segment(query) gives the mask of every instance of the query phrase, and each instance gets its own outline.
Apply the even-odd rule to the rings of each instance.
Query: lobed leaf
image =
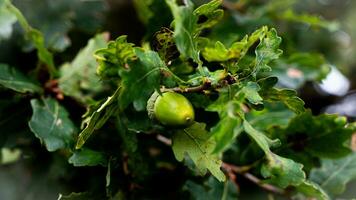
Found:
[[[225,175],[220,169],[222,162],[217,156],[212,154],[215,147],[215,143],[213,139],[209,139],[209,135],[205,128],[205,124],[201,123],[195,123],[187,128],[180,130],[176,130],[172,138],[172,148],[175,156],[178,161],[183,161],[186,153],[192,160],[201,174],[205,174],[207,169],[220,181],[225,181]]]
[[[263,133],[253,128],[249,122],[245,120],[243,122],[243,126],[245,131],[258,145],[265,153],[267,155],[271,154],[270,147],[275,147],[280,146],[281,142],[277,139],[273,140],[269,138]]]
[[[322,159],[320,168],[316,168],[311,171],[310,178],[313,181],[319,184],[324,190],[333,195],[342,194],[345,190],[347,183],[351,181],[356,179],[356,153],[352,151],[349,155],[342,158],[333,160],[331,159]]]
[[[284,104],[291,110],[297,114],[301,114],[301,113],[305,112],[304,104],[303,100],[298,97],[296,91],[291,89],[280,89],[273,87],[277,82],[279,80],[275,77],[265,77],[267,78],[260,79],[258,82],[261,88],[260,94],[265,101],[272,101],[270,102],[278,101],[282,102]]]
[[[236,60],[236,63],[237,62],[245,56],[248,51],[252,46],[254,44],[259,41],[259,39],[264,37],[268,31],[267,27],[264,26],[254,31],[251,35],[247,35],[241,40],[233,43],[230,48],[227,49],[224,45],[224,44],[219,41],[216,42],[214,46],[210,46],[210,45],[204,48],[202,53],[205,59],[210,62],[213,61],[219,61],[221,62],[231,60]]]
[[[114,41],[111,41],[108,43],[106,48],[98,49],[100,50],[95,51],[94,55],[99,65],[97,69],[97,73],[102,79],[113,78],[118,78],[120,68],[124,68],[128,61],[135,58],[135,53],[133,48],[134,44],[127,42],[127,35],[123,35],[119,37]]]
[[[139,48],[135,48],[134,51],[137,59],[128,63],[128,69],[120,69],[119,74],[122,80],[121,81],[122,92],[119,96],[119,101],[120,109],[125,109],[132,101],[137,111],[143,111],[146,107],[146,103],[150,96],[155,90],[158,91],[160,86],[160,75],[161,69],[166,68],[165,64],[160,58],[157,52],[151,51],[146,51]]]
[[[194,9],[193,3],[189,0],[188,0],[186,5],[180,7],[176,2],[176,0],[165,0],[170,9],[173,15],[174,19],[173,26],[174,24],[174,36],[176,45],[178,49],[182,56],[186,58],[190,58],[197,63],[201,63],[199,56],[199,52],[195,33],[197,28],[198,17],[193,13]]]
[[[222,4],[222,0],[214,0],[202,5],[194,10],[193,14],[198,17],[197,28],[196,32],[198,32],[198,33],[204,29],[213,27],[215,25],[223,18],[224,12],[222,9],[218,9],[221,5]]]
[[[282,188],[286,188],[288,186],[297,186],[299,185],[305,180],[306,176],[305,172],[302,170],[303,166],[303,165],[292,160],[277,155],[271,152],[267,154],[266,153],[267,159],[267,163],[262,164],[261,173],[264,178],[268,178],[265,181],[276,185]]]
[[[271,129],[272,135],[281,139],[283,144],[287,145],[289,150],[293,152],[292,155],[303,154],[303,157],[311,159],[314,157],[323,158],[339,158],[348,155],[352,150],[344,143],[351,138],[351,136],[354,131],[354,127],[346,127],[347,123],[345,118],[336,115],[324,114],[317,116],[313,116],[311,112],[309,111],[297,116],[292,119],[287,127],[284,128],[278,127]]]
[[[269,67],[268,65],[269,63],[274,60],[279,58],[279,57],[283,52],[279,47],[279,46],[282,41],[281,37],[278,36],[276,30],[273,28],[266,32],[266,36],[260,37],[260,42],[255,51],[256,57],[255,73],[253,74],[257,74],[260,71],[271,71],[270,65]]]
[[[67,148],[71,148],[74,143],[74,139],[76,130],[75,126],[68,116],[69,115],[66,109],[59,104],[55,99],[50,98],[46,98],[41,101],[36,99],[31,100],[31,104],[33,112],[32,116],[29,122],[29,126],[34,135],[44,143],[48,151],[55,151],[59,149]]]

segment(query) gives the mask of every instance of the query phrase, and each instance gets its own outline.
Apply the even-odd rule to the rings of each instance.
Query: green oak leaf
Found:
[[[30,40],[33,44],[37,50],[37,56],[42,63],[46,64],[47,69],[48,68],[49,72],[52,77],[56,77],[58,74],[57,70],[54,65],[54,62],[52,53],[46,48],[43,33],[36,29],[31,26],[23,15],[20,10],[13,5],[10,0],[5,0],[5,4],[9,12],[13,13],[16,17],[18,21],[25,33],[26,39]]]
[[[103,86],[100,82],[99,78],[96,73],[96,61],[92,55],[96,49],[103,48],[106,46],[107,37],[108,37],[107,33],[103,33],[97,35],[88,41],[88,43],[77,55],[71,63],[66,63],[61,66],[60,71],[61,75],[59,81],[59,86],[65,94],[74,97],[79,101],[84,102],[91,98],[89,91],[93,93],[99,92],[103,90]]]
[[[266,101],[280,101],[285,104],[288,108],[297,114],[301,114],[301,113],[305,112],[304,103],[304,101],[300,98],[297,96],[297,92],[295,90],[291,89],[285,89],[271,88],[270,90],[265,92],[264,95],[262,95],[265,100],[266,98]]]
[[[176,3],[176,0],[165,0],[170,9],[173,15],[174,19],[173,26],[174,24],[174,36],[176,45],[178,49],[182,56],[186,58],[191,58],[197,63],[201,63],[199,56],[199,52],[195,33],[197,28],[198,16],[194,15],[193,10],[194,12],[194,6],[192,2],[188,0],[186,5],[180,6]]]
[[[211,104],[204,110],[212,112],[218,112],[220,120],[216,125],[212,127],[210,131],[212,136],[216,142],[216,146],[213,153],[218,153],[223,151],[230,146],[234,142],[233,138],[236,138],[242,131],[242,120],[241,120],[244,116],[244,114],[240,104],[242,100],[234,97],[238,90],[238,85],[232,85],[231,87],[222,89],[220,91],[219,98]]]
[[[65,108],[60,105],[55,99],[50,98],[46,98],[41,101],[36,99],[31,100],[31,104],[33,112],[31,119],[29,122],[29,126],[34,135],[42,141],[46,147],[48,151],[55,151],[59,149],[66,148],[71,148],[74,143],[76,128],[72,121],[70,120],[69,115]]]
[[[211,132],[212,136],[216,141],[216,148],[214,151],[215,153],[220,152],[229,147],[236,137],[243,131],[242,122],[244,118],[244,114],[241,103],[242,103],[244,98],[245,98],[250,102],[254,104],[262,104],[262,98],[258,95],[259,85],[253,82],[249,82],[241,85],[235,84],[227,88],[221,89],[219,97],[215,102],[209,105],[206,109],[208,111],[214,111],[219,113],[220,120],[215,126],[211,128]],[[246,124],[247,128],[252,127],[247,125]],[[275,144],[275,142],[269,141]]]
[[[288,108],[297,114],[301,114],[301,113],[305,112],[304,103],[304,101],[297,96],[297,92],[295,90],[289,89],[284,89],[286,88],[281,89],[273,87],[278,81],[278,78],[274,77],[265,77],[267,78],[260,79],[258,82],[259,86],[260,84],[261,89],[259,93],[262,97],[264,101],[271,102],[279,101],[286,105]]]
[[[296,186],[296,190],[300,193],[301,193],[306,197],[311,197],[316,199],[317,200],[330,200],[330,198],[328,194],[317,184],[311,181],[307,180],[306,180],[300,184],[301,185]]]
[[[214,0],[202,5],[194,10],[193,14],[198,17],[197,28],[196,32],[200,32],[204,29],[213,27],[215,25],[223,18],[224,12],[222,9],[218,9],[221,5],[222,4],[222,0]],[[199,20],[199,18],[201,19],[203,20]]]
[[[225,181],[225,175],[220,169],[222,162],[217,156],[212,154],[212,152],[215,148],[215,144],[214,140],[210,139],[208,132],[205,129],[205,124],[197,122],[187,128],[175,131],[175,132],[172,138],[172,148],[175,156],[178,161],[183,161],[186,153],[192,160],[201,174],[205,174],[208,169],[219,181]]]
[[[94,55],[99,65],[97,69],[97,73],[102,79],[115,78],[119,78],[119,72],[120,68],[125,68],[128,61],[135,58],[134,44],[127,42],[127,35],[123,35],[119,37],[114,41],[111,41],[108,43],[106,48],[98,49],[100,50],[95,51]]]
[[[165,63],[160,58],[157,52],[140,48],[135,48],[133,44],[126,41],[127,36],[121,36],[114,41],[109,42],[108,46],[95,52],[95,56],[99,64],[97,72],[103,79],[112,77],[113,78],[120,79],[120,86],[122,91],[119,96],[119,105],[121,110],[123,110],[132,102],[136,110],[141,111],[145,109],[147,100],[154,90],[159,90],[160,78],[161,80],[160,74],[163,69],[167,70]]]
[[[219,41],[216,42],[213,46],[209,45],[203,49],[202,53],[205,59],[210,62],[213,61],[221,61],[219,62],[227,61],[233,59],[235,59],[238,63],[239,59],[243,58],[252,45],[256,43],[260,38],[263,38],[268,30],[268,28],[264,26],[264,27],[260,28],[255,31],[250,35],[246,35],[242,40],[232,43],[231,47],[227,49],[224,45],[224,44]]]
[[[96,129],[97,130],[102,127],[113,113],[117,112],[118,108],[117,102],[120,91],[120,86],[114,93],[112,96],[107,97],[107,99],[101,101],[90,107],[87,111],[83,116],[82,127],[84,127],[82,131],[80,133],[78,137],[76,145],[76,149],[80,149],[85,143],[93,133]]]
[[[134,51],[137,59],[128,63],[128,69],[120,69],[119,74],[121,78],[121,83],[122,91],[119,97],[119,101],[120,109],[126,108],[129,104],[133,102],[134,106],[137,111],[143,111],[146,107],[146,103],[150,96],[155,90],[158,91],[160,86],[160,75],[161,69],[165,69],[167,67],[164,63],[160,58],[157,52],[151,51],[146,51],[140,48],[135,48]]]
[[[271,152],[267,154],[266,153],[267,159],[267,163],[264,163],[261,168],[261,173],[264,178],[268,178],[265,181],[276,185],[282,188],[286,188],[286,187],[291,185],[293,186],[297,186],[299,185],[305,180],[306,176],[305,172],[302,170],[303,166],[304,165],[294,162],[293,160],[282,157]]]
[[[276,30],[272,28],[262,37],[260,37],[260,42],[257,47],[255,51],[256,58],[255,61],[256,62],[254,75],[261,71],[271,71],[271,67],[267,65],[272,61],[278,59],[279,57],[283,52],[279,47],[279,46],[282,41],[281,37],[278,36]]]
[[[194,10],[194,4],[189,0],[186,1],[185,5],[181,6],[177,4],[176,0],[165,0],[170,9],[173,15],[174,19],[173,23],[174,29],[174,37],[176,45],[179,51],[184,58],[190,58],[201,66],[202,62],[199,57],[200,51],[198,47],[198,37],[200,33],[203,29],[209,28],[215,25],[223,16],[223,9],[218,9],[222,2],[221,0],[213,0],[207,3],[202,5]]]
[[[252,138],[265,153],[267,162],[262,165],[261,169],[261,173],[264,178],[268,178],[265,181],[276,185],[280,187],[285,188],[290,185],[297,186],[305,180],[306,176],[304,171],[302,170],[303,166],[302,164],[294,162],[293,160],[286,158],[280,156],[271,152],[270,147],[278,147],[282,143],[277,139],[273,140],[269,138],[263,133],[253,128],[250,123],[245,120],[243,124],[245,132]]]
[[[15,68],[11,67],[6,64],[1,64],[0,62],[0,85],[7,88],[11,89],[17,92],[24,93],[28,92],[33,93],[40,93],[44,92],[40,85],[37,81],[31,79],[24,74],[20,71]]]
[[[202,53],[202,54],[206,60],[210,62],[215,61],[226,61],[230,59],[235,57],[236,54],[237,56],[239,52],[235,53],[236,50],[231,48],[229,49],[227,49],[224,45],[224,44],[219,41],[217,41],[214,46],[210,47],[212,46],[205,47]],[[240,50],[239,48],[238,50]]]
[[[283,107],[277,109],[273,109],[271,105],[267,105],[264,110],[260,111],[251,110],[251,112],[247,113],[246,114],[246,118],[252,126],[256,129],[260,131],[266,131],[270,128],[278,126],[281,127],[287,127],[289,123],[289,122],[296,114],[293,112]]]
[[[69,163],[74,165],[75,167],[90,166],[94,166],[98,165],[105,166],[107,165],[107,159],[105,155],[101,152],[100,152],[85,148],[83,148],[79,150],[76,150],[73,154],[68,160]]]
[[[326,158],[339,158],[348,155],[352,150],[344,143],[350,139],[353,132],[355,131],[353,127],[348,127],[346,119],[344,117],[340,117],[336,115],[326,114],[322,114],[318,116],[313,116],[311,112],[308,111],[293,118],[287,127],[276,127],[270,130],[272,135],[281,139],[283,145],[288,145],[281,148],[281,151],[295,156],[300,154],[303,157],[311,159],[315,157]]]
[[[224,113],[226,109],[225,109],[228,102],[234,100],[235,95],[239,90],[240,89],[238,84],[232,84],[232,85],[220,89],[219,92],[219,96],[217,100],[216,100],[207,107],[206,110],[209,111],[213,112]]]
[[[245,120],[243,122],[243,126],[245,131],[258,145],[265,153],[267,155],[271,154],[270,147],[277,147],[281,144],[279,140],[277,139],[271,140],[273,139],[268,138],[265,134],[253,128],[249,122]]]
[[[259,85],[257,83],[253,82],[247,82],[243,87],[241,90],[242,93],[244,93],[246,99],[251,103],[255,105],[261,104],[263,103],[263,99],[262,98],[259,94],[258,92],[260,89]]]
[[[320,168],[315,168],[311,171],[310,175],[310,179],[315,182],[319,184],[322,188],[330,194],[336,195],[338,194],[342,194],[345,190],[347,183],[351,181],[356,179],[356,152],[352,152],[352,153],[342,158],[333,160],[331,159],[322,159]]]
[[[242,121],[240,117],[237,113],[238,112],[242,112],[241,108],[238,103],[231,101],[226,104],[226,109],[225,107],[226,112],[221,112],[219,115],[220,119],[218,123],[213,127],[212,127],[210,131],[216,142],[216,146],[214,150],[214,153],[222,152],[233,143],[233,139],[237,137],[242,131]]]

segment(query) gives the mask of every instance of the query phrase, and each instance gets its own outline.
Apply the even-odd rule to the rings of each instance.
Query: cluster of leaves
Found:
[[[164,5],[158,1],[135,1],[135,5],[148,28],[147,40],[140,46],[128,42],[125,34],[110,42],[106,33],[99,34],[92,38],[70,63],[64,63],[57,69],[53,60],[53,55],[48,51],[45,38],[41,32],[30,26],[19,10],[8,0],[0,1],[1,14],[10,16],[4,25],[9,26],[18,20],[28,39],[36,49],[40,65],[46,66],[50,79],[43,82],[40,78],[40,71],[34,71],[31,77],[5,63],[0,64],[0,85],[6,90],[12,90],[20,94],[1,100],[0,111],[4,113],[16,104],[30,103],[33,113],[27,124],[24,118],[25,132],[32,132],[49,152],[57,153],[75,167],[103,166],[106,170],[106,174],[99,173],[92,178],[105,178],[105,183],[86,188],[87,192],[60,195],[59,199],[103,199],[139,198],[148,195],[158,195],[149,193],[149,183],[155,174],[151,172],[157,170],[178,171],[186,176],[179,176],[181,195],[196,199],[238,199],[238,181],[234,178],[236,174],[243,176],[270,192],[297,198],[330,199],[330,196],[342,193],[347,183],[356,177],[354,168],[356,160],[349,141],[356,130],[356,125],[339,116],[323,114],[314,117],[294,90],[282,87],[298,88],[307,81],[321,81],[330,70],[326,61],[320,54],[295,51],[283,52],[280,48],[282,41],[275,28],[264,26],[252,29],[256,25],[253,21],[262,16],[267,19],[266,24],[271,24],[273,20],[285,20],[333,30],[333,24],[307,14],[297,14],[291,10],[284,11],[283,6],[291,4],[273,1],[252,12],[250,16],[242,16],[241,9],[248,12],[248,0],[230,4],[219,0],[214,0],[197,7],[189,0],[180,5],[174,0],[166,0]],[[183,128],[165,127],[149,119],[146,110],[147,100],[154,91],[173,91],[183,93],[192,103],[196,110],[196,121],[191,126]],[[15,121],[11,116],[0,114],[1,127],[0,144],[3,149],[22,146],[17,144],[11,147],[9,136],[17,127],[5,128]],[[82,110],[84,106],[87,110],[79,122],[73,117],[74,109]],[[71,108],[65,104],[67,98],[76,104]],[[242,24],[231,23],[234,15]],[[179,164],[176,160],[187,166],[189,170]],[[169,17],[162,19],[161,14]],[[235,30],[244,27],[241,32]]]

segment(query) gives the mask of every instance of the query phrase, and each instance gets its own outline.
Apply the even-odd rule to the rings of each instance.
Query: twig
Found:
[[[223,162],[222,167],[227,171],[232,171],[235,173],[243,175],[244,177],[257,185],[267,191],[272,192],[276,194],[282,195],[286,195],[285,194],[284,190],[281,189],[272,185],[264,183],[262,181],[252,174],[248,172],[251,168],[253,166],[237,166]]]
[[[161,92],[165,92],[172,91],[182,93],[189,93],[200,92],[209,88],[207,85],[208,84],[204,84],[199,86],[194,87],[184,88],[177,87],[173,88],[161,88]]]
[[[247,179],[254,183],[263,189],[267,191],[275,193],[275,194],[284,195],[287,193],[283,192],[285,191],[281,189],[272,185],[264,183],[259,179],[255,176],[248,172],[242,173],[242,175]]]
[[[238,166],[224,162],[222,165],[223,168],[228,171],[233,171],[234,173],[241,174],[246,172],[250,170],[252,166]]]
[[[230,179],[234,184],[237,189],[238,193],[240,190],[240,188],[237,182],[237,178],[235,174],[233,169],[228,167],[224,167],[224,165],[227,163],[223,163],[222,165],[226,172],[228,177],[229,177],[229,181]]]
[[[172,144],[172,140],[162,135],[158,134],[157,133],[156,139],[157,137],[157,140],[163,143],[168,146],[171,146]]]
[[[205,90],[215,90],[219,88],[225,87],[225,86],[233,84],[237,82],[237,81],[236,77],[229,75],[223,78],[225,79],[221,79],[218,84],[214,85],[209,81],[205,81],[202,85],[192,87],[182,88],[184,87],[165,88],[161,88],[161,92],[165,92],[172,91],[182,93],[190,93],[201,92]]]
[[[245,7],[245,3],[243,1],[242,3],[239,1],[235,3],[236,2],[232,2],[230,1],[224,0],[222,3],[222,7],[223,7],[229,10],[233,10],[240,11],[240,12],[244,11]]]

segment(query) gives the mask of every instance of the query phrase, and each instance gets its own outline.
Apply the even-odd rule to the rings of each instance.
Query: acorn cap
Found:
[[[160,95],[159,93],[155,91],[148,100],[147,103],[147,107],[146,107],[148,114],[149,118],[153,120],[157,118],[155,118],[154,109],[155,103],[157,99]]]

